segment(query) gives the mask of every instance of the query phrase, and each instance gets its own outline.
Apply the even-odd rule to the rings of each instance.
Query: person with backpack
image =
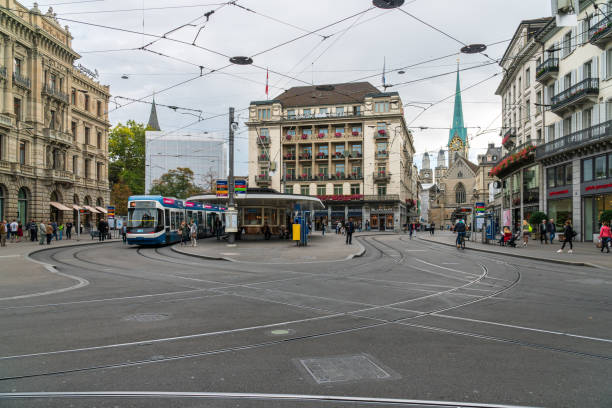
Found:
[[[53,222],[51,222],[46,224],[46,232],[45,230],[46,235],[46,239],[47,245],[50,245],[53,238],[54,233]]]
[[[610,252],[609,244],[612,239],[612,233],[608,222],[604,221],[600,230],[599,239],[600,237],[601,243],[601,252],[603,253],[604,247],[607,251],[607,253],[611,253]]]
[[[529,241],[529,237],[532,231],[533,230],[531,225],[529,224],[527,220],[523,220],[522,230],[523,236],[523,247],[527,247],[528,241]]]
[[[562,253],[565,246],[568,242],[570,248],[568,251],[569,254],[573,253],[573,247],[572,242],[573,238],[578,234],[573,230],[571,220],[569,219],[565,221],[564,230],[564,241],[562,247],[556,252],[558,253]]]

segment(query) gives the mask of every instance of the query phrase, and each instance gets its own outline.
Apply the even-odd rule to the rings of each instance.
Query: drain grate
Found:
[[[145,322],[149,322],[160,321],[165,320],[170,318],[170,314],[158,313],[142,313],[126,316],[122,320],[126,321]]]
[[[392,375],[375,362],[367,355],[356,355],[332,357],[301,359],[299,361],[306,370],[314,379],[319,384],[324,384],[336,382],[344,382],[360,380],[375,380],[390,379]]]

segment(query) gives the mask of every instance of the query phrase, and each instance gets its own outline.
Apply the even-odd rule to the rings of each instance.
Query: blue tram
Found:
[[[222,225],[225,225],[225,208],[180,200],[175,198],[149,195],[141,195],[139,196],[129,196],[128,203],[127,239],[128,244],[143,245],[151,245],[168,244],[179,242],[181,237],[180,228],[183,221],[189,223],[193,220],[197,224],[198,238],[204,238],[215,234],[215,223],[217,219],[221,219]]]

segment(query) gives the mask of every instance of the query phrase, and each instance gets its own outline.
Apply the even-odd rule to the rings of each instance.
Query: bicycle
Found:
[[[457,247],[458,249],[460,248],[463,250],[465,250],[465,233],[457,233],[460,234],[458,238],[459,243]]]

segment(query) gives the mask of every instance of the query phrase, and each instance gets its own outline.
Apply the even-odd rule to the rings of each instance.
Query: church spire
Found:
[[[467,143],[467,130],[464,126],[462,106],[461,89],[460,83],[459,68],[459,61],[457,61],[456,91],[455,95],[454,108],[454,112],[452,126],[449,133],[449,145],[456,134],[462,141],[465,146]]]
[[[150,115],[147,125],[148,129],[156,131],[160,131],[161,130],[159,124],[157,116],[155,100],[153,99]]]

